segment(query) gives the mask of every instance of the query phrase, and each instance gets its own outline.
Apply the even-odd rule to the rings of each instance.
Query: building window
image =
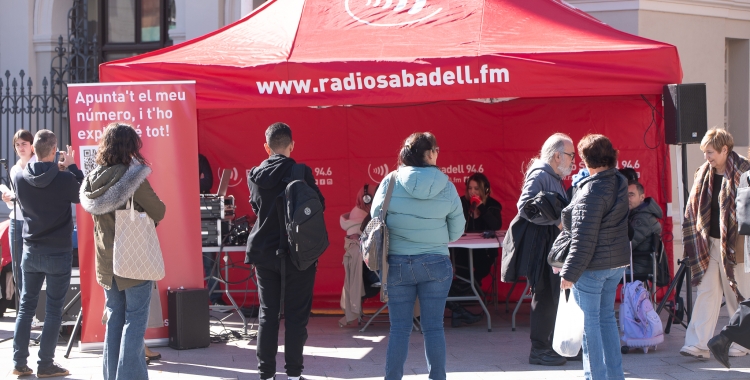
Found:
[[[101,54],[101,62],[105,62],[141,54],[172,45],[168,32],[175,24],[174,0],[88,0],[88,8],[89,20],[96,25],[99,46]]]
[[[750,146],[750,41],[746,39],[735,39],[727,38],[725,48],[726,52],[725,59],[726,63],[725,70],[725,127],[733,134],[735,146]]]

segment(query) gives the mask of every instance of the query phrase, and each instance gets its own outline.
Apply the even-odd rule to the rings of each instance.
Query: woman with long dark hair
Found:
[[[491,189],[489,180],[483,173],[472,173],[465,182],[466,188],[464,195],[461,199],[462,207],[466,223],[465,232],[475,232],[496,231],[502,228],[501,203],[491,196]],[[481,288],[481,281],[490,274],[493,265],[498,255],[498,248],[490,248],[488,249],[473,249],[473,256],[475,285],[477,289]],[[447,302],[447,308],[451,310],[451,327],[458,327],[462,324],[472,324],[481,320],[482,316],[471,313],[457,302]],[[466,279],[470,278],[469,267],[469,250],[465,248],[454,248],[455,274]],[[469,282],[457,281],[452,284],[449,296],[463,296],[472,293]]]
[[[103,356],[103,374],[105,380],[148,379],[143,339],[148,320],[150,300],[153,282],[124,278],[113,274],[113,251],[115,231],[115,211],[125,209],[132,198],[134,210],[145,213],[157,223],[163,219],[166,207],[153,190],[146,178],[152,172],[146,160],[141,154],[142,141],[133,127],[123,123],[112,123],[106,129],[100,142],[96,158],[97,167],[86,176],[81,188],[81,204],[94,218],[94,237],[96,249],[96,271],[97,281],[105,289],[106,301],[107,325]]]
[[[415,302],[419,299],[420,309],[420,320],[425,343],[425,350],[430,380],[446,380],[446,347],[443,326],[443,317],[446,300],[453,276],[453,272],[448,249],[448,243],[459,239],[463,232],[465,223],[460,199],[453,183],[436,165],[439,149],[434,135],[427,133],[413,133],[403,142],[399,155],[396,179],[392,184],[387,174],[374,197],[371,213],[373,217],[379,215],[388,187],[394,186],[386,218],[389,234],[387,287],[389,315],[391,325],[386,357],[386,380],[395,380],[403,378],[403,369],[407,356]]]

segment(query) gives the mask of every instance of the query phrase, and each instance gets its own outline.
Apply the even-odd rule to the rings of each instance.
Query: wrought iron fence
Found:
[[[0,157],[6,159],[10,163],[15,161],[15,153],[13,147],[13,136],[17,130],[26,129],[34,133],[41,129],[50,129],[58,136],[61,146],[69,143],[69,133],[67,129],[67,96],[58,91],[53,91],[46,77],[42,81],[40,93],[34,93],[35,88],[31,78],[25,78],[25,72],[21,70],[18,77],[11,78],[11,74],[7,69],[4,75],[5,79],[0,79],[0,130],[3,134]]]
[[[26,78],[26,73],[22,69],[17,76],[11,76],[10,71],[5,70],[4,77],[0,77],[0,142],[0,158],[4,158],[10,163],[15,162],[16,157],[13,147],[13,136],[19,129],[26,129],[33,133],[41,129],[51,129],[58,137],[58,146],[60,150],[70,143],[67,87],[67,83],[85,83],[98,81],[98,46],[95,34],[90,34],[87,16],[87,0],[76,0],[68,13],[68,38],[66,44],[60,35],[56,49],[56,53],[51,62],[49,80],[44,76],[40,86],[33,83],[32,78]]]

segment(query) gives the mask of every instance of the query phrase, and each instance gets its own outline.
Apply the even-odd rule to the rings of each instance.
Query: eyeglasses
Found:
[[[562,152],[563,154],[568,155],[571,159],[575,159],[575,153]]]

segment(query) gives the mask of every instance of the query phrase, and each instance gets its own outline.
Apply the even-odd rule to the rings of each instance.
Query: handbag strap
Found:
[[[381,218],[384,222],[387,216],[387,212],[395,185],[397,173],[397,170],[390,173],[389,184],[383,204],[380,211],[381,213]]]
[[[384,240],[382,246],[382,264],[380,276],[381,280],[381,287],[380,298],[381,302],[388,302],[388,283],[387,279],[389,270],[388,257],[388,243],[384,236]],[[390,201],[396,182],[397,170],[390,173],[389,185],[386,194],[383,205],[382,206],[380,212],[381,219],[385,222]]]
[[[134,201],[134,195],[132,195],[130,201],[130,219],[131,221],[135,221]],[[126,208],[127,210],[127,206],[126,204]]]

